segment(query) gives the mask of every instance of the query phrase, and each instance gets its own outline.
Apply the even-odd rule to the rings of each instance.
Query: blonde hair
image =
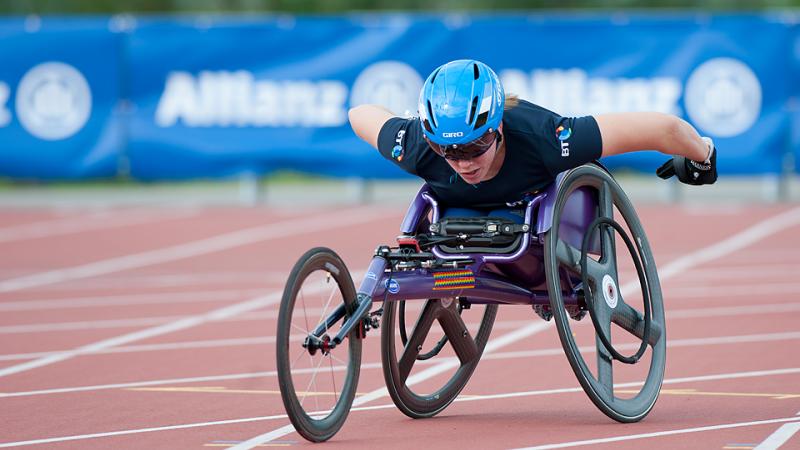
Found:
[[[519,98],[518,95],[510,93],[506,93],[508,94],[505,94],[505,101],[504,110],[508,110],[512,109],[517,106],[518,106],[519,102]]]

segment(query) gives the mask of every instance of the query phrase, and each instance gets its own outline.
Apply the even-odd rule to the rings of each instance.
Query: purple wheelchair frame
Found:
[[[544,234],[551,228],[557,190],[564,176],[563,172],[547,187],[526,202],[524,224],[529,225],[517,249],[509,254],[477,253],[450,254],[434,246],[432,254],[443,260],[473,260],[464,266],[474,273],[475,287],[434,290],[434,269],[417,268],[409,270],[387,272],[392,263],[379,253],[375,255],[357,292],[358,302],[354,310],[347,315],[343,303],[312,333],[319,336],[346,315],[348,318],[332,341],[333,346],[338,345],[369,312],[374,302],[456,297],[467,297],[470,304],[482,304],[549,305],[543,259]],[[571,194],[563,210],[559,225],[559,238],[576,248],[580,249],[585,231],[597,214],[597,194],[588,188],[580,188]],[[438,202],[428,185],[423,185],[412,202],[401,225],[401,235],[414,236],[422,223],[431,215],[431,222],[437,222],[442,212]],[[579,300],[574,285],[580,281],[580,276],[571,276],[561,273],[562,294],[565,305],[578,306]],[[589,253],[599,253],[599,236],[589,244]]]

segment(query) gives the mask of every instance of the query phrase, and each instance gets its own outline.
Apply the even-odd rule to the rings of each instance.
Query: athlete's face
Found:
[[[454,160],[446,159],[451,168],[457,172],[462,179],[469,184],[477,184],[486,179],[490,172],[493,166],[493,162],[497,155],[497,142],[496,140],[491,149],[479,156],[471,159]]]
[[[469,159],[461,159],[457,160],[447,159],[446,160],[453,170],[457,172],[462,179],[469,184],[474,185],[492,178],[498,173],[504,159],[501,150],[503,149],[502,128],[502,122],[499,127],[497,137],[489,150],[479,156]]]

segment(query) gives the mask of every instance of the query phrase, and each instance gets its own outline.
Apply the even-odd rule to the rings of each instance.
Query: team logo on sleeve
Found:
[[[392,150],[392,158],[399,162],[401,162],[403,158],[404,153],[404,149],[402,145],[403,138],[405,134],[406,130],[399,130],[396,136],[395,142],[396,144]]]
[[[559,140],[563,142],[570,138],[572,133],[571,128],[566,128],[562,125],[563,126],[559,126],[556,130],[556,135]]]
[[[571,128],[566,128],[562,125],[556,129],[556,136],[560,142],[561,152],[561,157],[569,157],[569,144],[567,141],[571,136],[572,133]]]
[[[401,145],[397,145],[393,147],[392,152],[392,158],[393,158],[399,162],[402,161],[404,153],[403,148]]]

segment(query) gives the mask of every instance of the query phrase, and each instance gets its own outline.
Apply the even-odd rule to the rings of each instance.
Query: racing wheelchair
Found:
[[[290,273],[280,306],[277,335],[277,370],[282,400],[292,424],[303,438],[316,442],[328,440],[341,428],[351,408],[383,395],[385,391],[356,392],[361,366],[362,346],[369,331],[380,329],[381,364],[389,396],[401,411],[412,418],[427,418],[438,414],[454,401],[469,380],[485,349],[500,304],[529,305],[546,320],[554,320],[564,352],[585,393],[604,414],[619,422],[637,422],[648,414],[657,400],[663,379],[666,347],[664,308],[656,267],[645,232],[628,197],[607,170],[596,162],[561,173],[551,185],[527,198],[519,208],[525,219],[516,221],[505,217],[445,217],[432,191],[424,184],[407,210],[396,247],[378,246],[358,290],[344,262],[329,248],[313,248],[303,255]],[[642,381],[623,384],[637,389],[624,391],[614,384],[615,366],[640,363]],[[626,250],[638,280],[621,287],[617,248]],[[591,343],[578,342],[579,321],[588,313],[592,327],[582,327]],[[620,354],[622,347],[637,349],[632,356]],[[637,298],[636,307],[623,298]],[[416,313],[413,325],[405,316]],[[627,344],[613,346],[613,339]]]

